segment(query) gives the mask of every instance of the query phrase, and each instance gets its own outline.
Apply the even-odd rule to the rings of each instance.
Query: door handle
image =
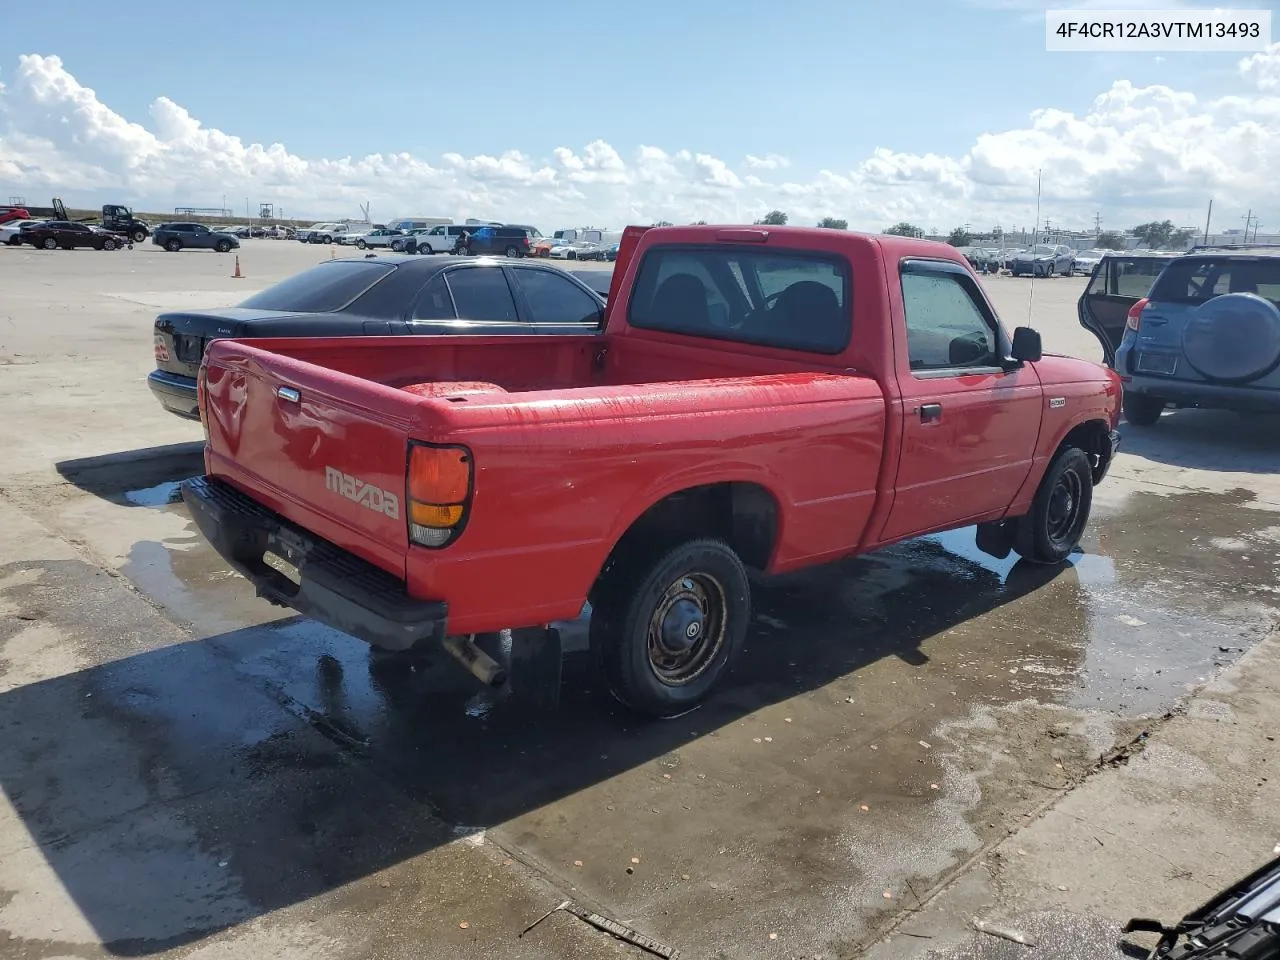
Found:
[[[942,416],[942,405],[939,403],[924,404],[917,408],[922,422],[927,423],[939,421]]]

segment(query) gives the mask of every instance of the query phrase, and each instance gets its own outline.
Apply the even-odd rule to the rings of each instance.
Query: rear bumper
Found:
[[[1200,382],[1134,375],[1125,379],[1123,389],[1127,393],[1157,397],[1177,406],[1243,411],[1274,412],[1280,411],[1280,390],[1274,389],[1239,387]]]
[[[329,542],[304,531],[227,484],[212,477],[196,477],[183,482],[180,491],[201,533],[227,562],[254,585],[258,595],[385,650],[400,651],[444,640],[448,605],[443,601],[424,601],[408,596],[404,582]],[[263,555],[269,551],[293,565],[299,573],[297,584],[266,562]]]
[[[147,383],[153,394],[168,411],[187,419],[199,420],[196,380],[190,378],[154,369],[148,376]]]

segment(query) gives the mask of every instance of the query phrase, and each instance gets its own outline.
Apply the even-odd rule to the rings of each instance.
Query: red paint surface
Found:
[[[209,428],[206,468],[291,520],[405,579],[412,595],[448,601],[452,633],[486,631],[576,616],[613,545],[637,516],[669,493],[708,483],[743,480],[767,489],[779,507],[779,530],[769,571],[785,571],[870,549],[894,540],[1025,510],[1050,457],[1069,429],[1088,420],[1118,422],[1120,392],[1116,376],[1097,364],[1052,356],[1009,373],[922,380],[910,374],[896,264],[906,256],[965,261],[952,247],[910,239],[797,228],[769,228],[768,246],[830,251],[847,257],[853,272],[852,339],[843,355],[828,357],[629,328],[622,309],[613,309],[604,336],[409,337],[219,341],[207,351]],[[325,468],[333,467],[403,498],[408,440],[467,445],[475,457],[475,491],[464,532],[442,551],[409,545],[403,514],[396,520],[345,499],[325,487]],[[628,229],[621,244],[609,304],[625,306],[639,257],[647,243],[712,242],[716,228]],[[938,423],[921,424],[916,407],[941,401],[945,414]],[[279,385],[297,389],[300,403],[278,399]],[[1048,396],[1068,398],[1064,407],[1049,409]]]

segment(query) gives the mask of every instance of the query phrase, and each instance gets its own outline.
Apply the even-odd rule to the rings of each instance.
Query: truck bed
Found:
[[[450,597],[450,628],[464,633],[576,616],[615,539],[655,499],[699,484],[699,472],[714,466],[721,482],[728,461],[735,479],[761,487],[780,502],[786,519],[768,567],[780,570],[846,552],[858,541],[874,506],[886,418],[884,392],[871,377],[757,351],[632,338],[510,336],[381,338],[224,340],[212,344],[207,357],[207,471],[299,526],[405,580],[414,597]],[[404,492],[408,442],[466,445],[475,455],[474,498],[466,529],[456,545],[437,552],[410,546],[405,521],[334,492],[332,476],[345,475],[359,491]],[[540,583],[513,575],[528,566],[530,553],[560,570],[561,595],[548,595]],[[503,604],[496,604],[492,584],[501,582]],[[464,577],[457,556],[465,555],[470,569]]]

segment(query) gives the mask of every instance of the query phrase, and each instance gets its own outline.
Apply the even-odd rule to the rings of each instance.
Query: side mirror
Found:
[[[1014,330],[1011,354],[1013,359],[1020,362],[1035,362],[1042,359],[1042,341],[1040,333],[1035,329],[1028,327],[1019,327]]]

